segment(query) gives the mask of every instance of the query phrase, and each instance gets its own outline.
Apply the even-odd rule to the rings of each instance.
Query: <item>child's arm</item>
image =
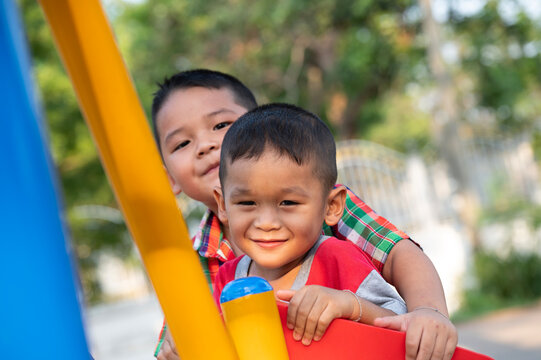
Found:
[[[294,329],[293,336],[296,341],[302,340],[303,345],[309,345],[312,340],[319,341],[322,337],[330,323],[337,318],[343,318],[362,322],[368,324],[372,324],[377,317],[395,315],[392,311],[378,306],[348,291],[338,290],[317,285],[308,285],[296,292],[292,290],[281,290],[277,291],[277,296],[280,300],[289,301],[287,320],[287,325],[289,329]]]
[[[399,241],[390,253],[383,269],[383,278],[394,285],[406,302],[409,313],[376,321],[374,325],[402,331],[406,331],[406,360],[451,359],[458,342],[457,330],[448,318],[448,313],[442,285],[436,270],[427,256],[412,241]]]
[[[353,192],[347,188],[346,208],[340,223],[332,227],[324,226],[325,234],[349,240],[365,251],[374,265],[381,273],[386,281],[395,286],[406,302],[410,313],[390,319],[376,322],[376,325],[406,331],[406,360],[414,360],[442,359],[444,353],[450,359],[457,344],[458,338],[456,330],[452,323],[447,319],[434,311],[426,310],[414,310],[420,307],[430,307],[438,309],[441,313],[447,315],[447,308],[444,294],[440,279],[434,267],[426,255],[406,235],[387,220],[376,213]]]
[[[394,285],[406,302],[409,311],[412,311],[418,307],[422,306],[435,308],[448,317],[447,307],[443,289],[440,279],[434,266],[428,257],[413,242],[407,241],[401,241],[394,246],[383,269],[382,276],[388,282]]]

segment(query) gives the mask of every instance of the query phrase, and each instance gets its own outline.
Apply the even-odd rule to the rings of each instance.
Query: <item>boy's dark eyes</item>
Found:
[[[214,126],[213,130],[219,130],[224,128],[227,127],[233,123],[231,121],[227,121],[225,122],[221,122]]]
[[[255,206],[256,204],[256,202],[255,201],[247,200],[243,200],[241,201],[236,201],[235,204],[243,206]],[[282,206],[292,206],[300,204],[298,203],[300,202],[289,200],[284,200],[280,202],[281,207]]]
[[[184,140],[186,141],[183,141],[176,146],[173,150],[173,151],[183,148],[189,144],[191,142],[188,140]]]

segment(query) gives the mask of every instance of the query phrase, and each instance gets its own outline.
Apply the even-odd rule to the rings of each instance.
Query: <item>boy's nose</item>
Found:
[[[200,144],[198,148],[198,155],[201,156],[206,154],[213,150],[217,149],[218,147],[217,143],[213,141],[207,141],[205,142]]]
[[[256,220],[253,224],[259,229],[265,231],[269,231],[276,230],[280,228],[280,222],[279,218],[274,210],[270,209],[262,209],[258,215]]]

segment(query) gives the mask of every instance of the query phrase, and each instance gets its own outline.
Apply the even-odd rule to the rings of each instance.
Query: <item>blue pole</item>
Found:
[[[31,77],[32,71],[24,31],[14,0],[0,0],[0,210],[0,358],[8,360],[33,359],[77,360],[90,358],[84,331],[80,303],[81,293],[64,222],[58,183],[47,144],[46,129]]]

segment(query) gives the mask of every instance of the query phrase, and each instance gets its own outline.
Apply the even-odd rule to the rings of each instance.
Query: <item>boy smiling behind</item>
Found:
[[[399,295],[385,281],[360,249],[351,243],[331,237],[321,235],[323,222],[332,227],[341,219],[347,190],[342,186],[334,187],[337,177],[335,144],[332,134],[323,122],[313,114],[292,105],[271,104],[256,108],[241,117],[233,124],[223,140],[219,175],[222,188],[216,187],[214,192],[220,221],[230,229],[230,239],[245,255],[224,264],[219,270],[215,285],[214,295],[217,302],[224,286],[234,279],[249,276],[259,276],[269,281],[281,299],[290,301],[288,312],[288,327],[294,329],[293,336],[307,346],[313,340],[319,341],[331,321],[336,318],[344,318],[370,324],[378,317],[406,313],[406,307]]]
[[[174,193],[183,192],[192,199],[203,202],[208,209],[194,238],[194,248],[198,253],[211,285],[221,264],[242,253],[228,242],[229,228],[221,224],[216,215],[217,205],[213,195],[214,186],[219,186],[218,168],[221,144],[228,127],[242,115],[258,105],[251,91],[237,79],[227,74],[204,69],[181,72],[163,80],[154,96],[152,107],[152,121],[157,143]],[[448,314],[442,287],[436,270],[426,255],[403,233],[387,220],[377,214],[355,194],[348,190],[345,210],[339,223],[333,227],[324,226],[325,234],[350,241],[361,249],[367,255],[386,281],[394,285],[406,302],[409,310],[407,314],[379,319],[376,325],[406,331],[406,360],[450,359],[457,344],[456,330],[449,320],[429,307]],[[179,360],[172,338],[168,331],[162,331],[156,354],[158,360]]]

